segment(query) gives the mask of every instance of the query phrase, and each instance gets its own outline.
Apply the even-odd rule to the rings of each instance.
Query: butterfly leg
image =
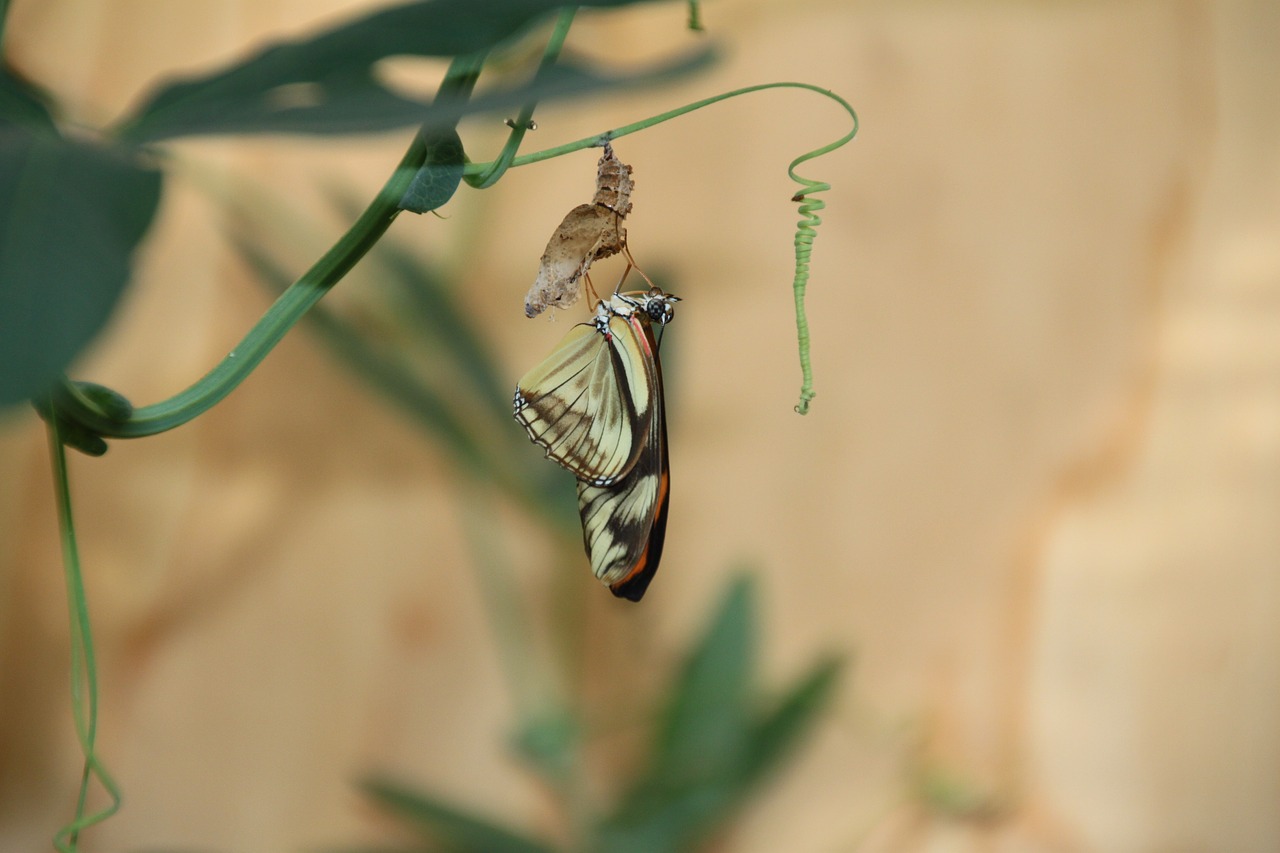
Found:
[[[632,268],[640,275],[649,286],[652,291],[656,286],[646,273],[642,270],[630,252],[629,245],[624,242],[622,249],[628,265],[627,273],[624,273],[623,280],[625,280],[626,275]],[[618,288],[615,289],[615,293],[621,289],[622,282],[620,280]]]
[[[595,304],[601,301],[593,285],[589,272],[583,274],[585,284],[584,286],[587,294],[590,300],[591,304]]]

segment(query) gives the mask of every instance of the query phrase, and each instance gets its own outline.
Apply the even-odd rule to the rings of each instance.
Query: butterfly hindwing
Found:
[[[654,397],[653,382],[643,352],[645,345],[625,316],[606,315],[603,321],[576,325],[545,360],[533,368],[518,383],[515,398],[515,418],[524,426],[533,441],[543,447],[547,455],[582,480],[598,484],[614,483],[633,468],[646,440]]]

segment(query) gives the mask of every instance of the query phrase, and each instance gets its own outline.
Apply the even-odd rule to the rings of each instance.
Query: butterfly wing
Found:
[[[603,486],[617,481],[633,469],[647,438],[654,398],[651,378],[646,371],[645,342],[624,316],[610,316],[606,324],[579,324],[573,328],[551,354],[519,380],[514,399],[514,415],[534,442],[545,449],[546,455],[573,473],[578,479]]]
[[[642,364],[651,381],[652,402],[646,440],[633,469],[618,483],[600,485],[578,481],[578,496],[585,548],[595,574],[616,596],[639,602],[658,568],[665,538],[670,480],[665,414],[662,396],[661,370],[656,347],[647,319],[637,314],[628,320],[644,346]]]

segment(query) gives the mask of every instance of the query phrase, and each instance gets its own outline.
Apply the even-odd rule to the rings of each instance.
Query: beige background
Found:
[[[557,565],[545,532],[505,508],[490,524],[538,613],[565,588],[581,594],[593,649],[587,687],[601,728],[633,732],[644,716],[628,703],[658,683],[740,560],[760,570],[767,674],[775,685],[827,648],[857,656],[819,736],[724,840],[729,851],[1259,851],[1280,849],[1280,171],[1280,5],[1270,2],[742,2],[708,2],[703,15],[726,58],[713,72],[660,91],[542,112],[531,145],[553,145],[738,85],[792,78],[833,88],[857,105],[865,125],[857,142],[801,170],[830,183],[809,296],[819,397],[807,419],[791,413],[798,384],[788,283],[794,208],[785,163],[844,131],[840,111],[810,93],[774,92],[730,102],[619,143],[637,178],[630,242],[642,263],[669,271],[683,296],[669,386],[674,498],[664,569],[642,606],[627,607]],[[348,784],[360,771],[381,767],[525,826],[555,832],[555,811],[502,747],[515,715],[463,535],[464,495],[447,459],[357,385],[308,336],[295,334],[226,402],[191,426],[72,463],[76,505],[102,665],[102,752],[126,792],[123,812],[87,837],[87,849],[295,850],[378,836],[386,830]],[[254,181],[309,206],[324,179],[373,192],[405,144],[405,133],[356,142],[184,143],[189,176],[172,184],[126,304],[76,372],[150,403],[184,388],[234,345],[266,304],[224,243],[217,213],[190,175]],[[65,609],[43,436],[33,416],[19,410],[0,421],[0,850],[40,850],[70,812],[78,764],[67,699]],[[16,0],[8,37],[15,62],[66,100],[76,120],[105,123],[162,70],[207,68],[271,33],[296,33],[363,2],[164,0]],[[586,153],[512,173],[490,192],[462,192],[441,220],[406,217],[392,229],[463,271],[468,305],[500,341],[513,379],[551,346],[566,325],[525,321],[519,308],[550,228],[589,192],[595,159]],[[581,51],[631,64],[687,46],[679,3],[583,21],[572,37]],[[482,118],[463,127],[473,158],[497,150],[501,126]],[[602,773],[624,761],[606,738],[596,760]]]

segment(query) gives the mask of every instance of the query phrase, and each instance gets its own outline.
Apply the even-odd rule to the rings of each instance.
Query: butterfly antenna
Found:
[[[602,301],[595,290],[589,273],[584,273],[585,289],[593,305],[597,304]]]

